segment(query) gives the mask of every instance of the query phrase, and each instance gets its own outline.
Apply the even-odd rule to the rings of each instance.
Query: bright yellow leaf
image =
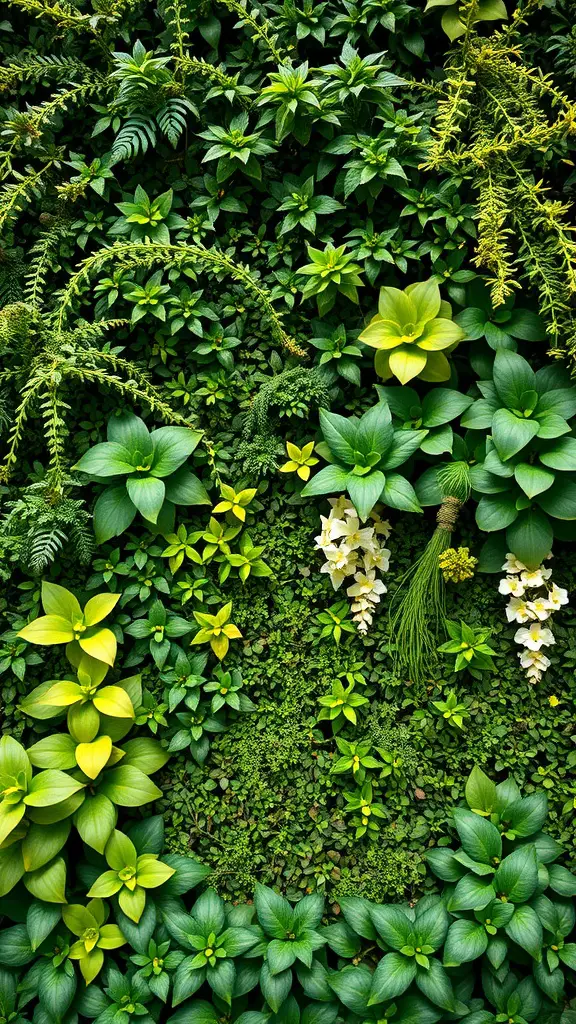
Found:
[[[77,746],[76,751],[76,760],[80,768],[89,778],[94,779],[98,776],[108,761],[112,750],[112,740],[107,736],[102,736],[90,743],[82,743]]]

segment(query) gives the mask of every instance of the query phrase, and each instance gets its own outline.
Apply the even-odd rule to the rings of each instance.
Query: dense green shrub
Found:
[[[0,219],[0,1018],[9,1024],[118,1024],[126,1017],[171,1024],[367,1024],[576,1022],[574,868],[573,583],[576,509],[573,363],[576,254],[569,211],[576,116],[570,5],[563,0],[432,0],[427,5],[381,0],[246,4],[238,0],[125,4],[117,0],[8,0],[3,36]]]

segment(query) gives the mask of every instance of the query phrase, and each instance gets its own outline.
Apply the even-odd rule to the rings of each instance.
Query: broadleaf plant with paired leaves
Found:
[[[376,503],[381,502],[391,508],[415,512],[422,511],[411,483],[398,469],[405,464],[419,447],[426,436],[427,431],[394,429],[390,407],[384,402],[379,402],[361,417],[346,417],[320,409],[320,424],[324,440],[315,448],[330,464],[312,477],[301,492],[303,496],[347,493],[362,520],[366,519]]]
[[[96,445],[85,453],[75,467],[97,481],[104,480],[111,482],[97,499],[94,509],[94,528],[97,541],[101,543],[123,533],[132,523],[138,512],[161,532],[170,533],[173,527],[175,505],[196,505],[211,504],[202,482],[184,465],[201,440],[201,432],[185,427],[162,427],[149,431],[144,421],[132,413],[126,412],[109,420],[107,441]]]

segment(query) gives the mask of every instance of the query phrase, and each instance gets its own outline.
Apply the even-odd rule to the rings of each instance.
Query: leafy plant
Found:
[[[65,643],[71,652],[78,648],[87,655],[110,666],[114,664],[117,647],[116,638],[112,630],[98,625],[115,607],[119,599],[119,594],[100,594],[90,598],[83,609],[74,595],[64,587],[44,580],[42,586],[42,605],[46,614],[35,619],[18,632],[18,636],[29,642],[47,646]]]
[[[76,468],[96,479],[125,478],[124,482],[108,486],[97,500],[94,510],[94,527],[99,544],[124,532],[131,525],[138,510],[147,522],[160,526],[159,517],[167,524],[174,513],[174,505],[209,504],[209,498],[200,480],[183,465],[199,444],[200,432],[181,427],[165,427],[149,432],[143,421],[132,413],[125,413],[121,416],[111,418],[108,424],[108,441],[97,445],[82,456]]]
[[[374,406],[360,418],[348,418],[320,409],[320,423],[324,439],[315,449],[331,463],[312,478],[301,492],[303,496],[347,492],[362,521],[366,519],[376,503],[380,501],[393,508],[416,512],[422,511],[412,486],[402,474],[394,471],[404,464],[419,447],[426,434],[417,430],[394,430],[390,408],[382,402]]]
[[[360,335],[359,340],[378,350],[375,359],[375,369],[379,376],[386,380],[395,375],[403,385],[416,377],[430,382],[447,381],[450,377],[450,365],[446,356],[465,337],[465,333],[451,318],[451,306],[441,299],[438,285],[432,277],[427,281],[407,286],[404,291],[387,287],[380,290],[378,313]]]
[[[422,399],[412,387],[387,387],[377,386],[379,397],[388,404],[393,417],[401,423],[403,429],[426,429],[426,435],[421,442],[420,450],[430,455],[440,455],[446,452],[452,452],[454,444],[454,432],[449,424],[464,412],[473,402],[473,398],[451,389],[438,387],[428,390]]]
[[[368,698],[354,691],[355,681],[351,681],[346,688],[340,680],[336,680],[332,685],[332,691],[330,695],[321,697],[317,700],[322,709],[318,716],[318,721],[327,720],[331,722],[335,733],[341,730],[347,721],[356,726],[357,722],[356,708],[369,704]]]
[[[456,655],[454,667],[454,672],[469,670],[473,676],[485,670],[494,670],[495,666],[492,658],[497,652],[486,643],[492,634],[491,628],[472,628],[462,621],[458,623],[446,620],[446,629],[451,639],[438,647],[439,652]]]
[[[77,941],[70,947],[69,958],[78,960],[81,973],[88,986],[100,972],[104,964],[104,950],[116,949],[126,944],[126,939],[119,927],[114,924],[106,924],[109,909],[101,899],[91,899],[86,907],[79,905],[68,905],[62,908],[62,918],[69,930],[78,937]]]
[[[234,639],[240,639],[242,635],[237,626],[229,621],[232,613],[232,604],[230,601],[215,614],[194,611],[194,616],[200,628],[191,641],[192,646],[203,643],[209,643],[215,655],[222,661],[229,649],[229,640]]]
[[[319,315],[323,316],[333,308],[338,292],[356,304],[359,300],[357,288],[363,285],[360,275],[361,267],[353,261],[351,255],[347,253],[345,245],[338,247],[329,244],[322,250],[307,246],[308,254],[312,262],[300,268],[298,273],[307,276],[309,280],[302,292],[304,299],[316,296]]]
[[[87,895],[94,899],[108,898],[117,894],[120,909],[131,920],[138,923],[143,915],[146,904],[146,890],[158,887],[163,884],[175,873],[175,869],[159,860],[157,856],[152,854],[143,854],[139,856],[132,841],[120,831],[114,829],[106,844],[104,853],[109,869],[100,875],[92,885]]]
[[[564,371],[559,366],[548,366],[535,372],[519,354],[502,349],[496,352],[492,380],[479,382],[479,389],[483,397],[476,400],[463,415],[461,424],[469,429],[489,432],[484,460],[470,471],[473,490],[480,495],[476,515],[477,526],[488,532],[506,530],[506,543],[522,562],[533,569],[550,553],[555,528],[549,519],[570,521],[576,517],[576,487],[570,475],[576,466],[576,447],[570,434],[570,421],[576,413],[576,392]]]

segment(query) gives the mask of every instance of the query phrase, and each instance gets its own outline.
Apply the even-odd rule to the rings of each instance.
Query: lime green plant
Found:
[[[214,507],[213,511],[215,514],[231,512],[234,516],[242,522],[246,521],[246,508],[250,505],[256,494],[256,488],[251,488],[243,489],[237,492],[230,486],[225,484],[221,484],[221,494],[222,500]]]
[[[335,603],[323,611],[317,614],[316,619],[323,627],[320,633],[320,639],[331,637],[338,646],[341,641],[343,633],[355,633],[356,629],[355,625],[350,618],[350,607],[347,601],[343,600]]]
[[[346,805],[343,812],[352,814],[351,822],[355,829],[355,838],[360,838],[367,834],[372,838],[379,829],[378,819],[383,819],[387,815],[383,804],[374,800],[372,783],[365,781],[361,788],[352,793],[343,792]]]
[[[136,923],[140,921],[146,905],[146,889],[159,887],[174,874],[175,869],[161,861],[154,854],[143,854],[138,856],[136,848],[130,839],[120,831],[114,830],[107,843],[104,853],[109,869],[101,874],[91,887],[87,895],[91,898],[106,898],[117,894],[120,908],[126,916]]]
[[[368,698],[354,691],[355,684],[352,680],[346,688],[340,680],[336,680],[332,685],[331,693],[318,699],[322,709],[318,716],[318,721],[328,720],[332,723],[334,733],[338,733],[347,722],[355,726],[357,722],[356,708],[369,704]]]
[[[362,785],[366,777],[366,769],[375,769],[383,767],[381,763],[369,753],[372,746],[371,741],[353,742],[337,737],[336,743],[341,756],[332,765],[332,773],[337,774],[352,772],[354,780],[358,785]]]
[[[99,713],[110,717],[130,720],[134,718],[135,710],[127,690],[121,685],[101,686],[108,671],[108,665],[82,653],[77,669],[77,681],[65,680],[40,684],[29,694],[24,697],[19,707],[26,714],[33,718],[44,720],[59,716],[67,709],[71,710],[70,723],[94,721],[99,724]],[[92,709],[96,712],[96,716],[92,713]]]
[[[244,584],[250,575],[257,577],[268,577],[272,575],[272,571],[261,557],[265,547],[261,545],[254,545],[249,534],[244,531],[239,542],[239,552],[228,554],[226,563],[222,566],[219,576],[220,582],[224,582],[232,568],[237,568],[239,577]]]
[[[41,595],[43,609],[46,614],[32,621],[18,633],[18,637],[39,645],[50,646],[64,643],[77,646],[85,653],[109,666],[113,666],[117,647],[116,638],[111,629],[98,625],[115,607],[121,595],[111,593],[96,595],[90,598],[83,609],[74,595],[64,587],[43,580]]]
[[[33,763],[23,746],[11,736],[5,734],[0,741],[0,845],[4,842],[17,827],[30,809],[39,808],[51,808],[64,803],[69,798],[84,788],[84,784],[68,775],[63,771],[53,768],[43,771],[36,775],[33,774]],[[58,811],[53,820],[59,819]]]
[[[286,444],[286,449],[289,459],[285,464],[279,467],[279,472],[288,473],[296,472],[299,478],[305,481],[309,480],[311,467],[317,464],[319,460],[313,456],[314,445],[314,441],[308,442],[301,448],[288,441]]]
[[[236,625],[229,621],[232,610],[232,603],[229,602],[215,614],[194,611],[194,617],[201,627],[190,643],[196,645],[203,643],[209,643],[214,654],[222,661],[228,652],[230,639],[241,639],[242,634]]]
[[[303,299],[316,296],[319,315],[323,316],[332,309],[339,293],[355,303],[359,302],[358,287],[362,287],[363,283],[359,275],[362,269],[360,265],[354,262],[352,255],[346,252],[346,245],[335,247],[329,242],[323,251],[308,245],[307,249],[311,262],[300,268],[297,272],[310,278],[303,289]]]
[[[468,670],[474,675],[485,670],[494,670],[494,664],[492,658],[497,652],[487,644],[492,632],[491,628],[476,628],[468,626],[465,622],[446,621],[445,625],[451,639],[438,647],[438,652],[455,655],[454,672]]]
[[[432,701],[432,705],[449,725],[459,729],[464,729],[464,723],[470,716],[466,705],[459,702],[455,692],[451,691],[447,696],[446,700],[442,701]]]
[[[169,568],[174,575],[182,565],[185,558],[197,564],[202,564],[202,558],[197,550],[192,546],[204,535],[202,530],[189,532],[185,526],[181,524],[175,533],[168,534],[164,537],[168,545],[162,553],[161,557],[167,557],[169,560]]]
[[[395,376],[404,384],[417,377],[430,382],[447,381],[450,377],[450,365],[446,356],[465,336],[465,332],[451,318],[451,308],[448,302],[441,300],[438,283],[432,278],[426,281],[410,285],[404,290],[384,286],[380,291],[378,313],[360,335],[358,340],[378,350],[375,357],[375,371],[385,380]]]
[[[71,947],[69,953],[70,960],[78,960],[81,973],[87,986],[93,981],[102,969],[104,962],[104,951],[119,948],[127,941],[121,929],[116,924],[106,924],[110,908],[100,899],[93,899],[85,906],[74,904],[63,907],[62,912],[63,921],[72,934],[78,937]]]

